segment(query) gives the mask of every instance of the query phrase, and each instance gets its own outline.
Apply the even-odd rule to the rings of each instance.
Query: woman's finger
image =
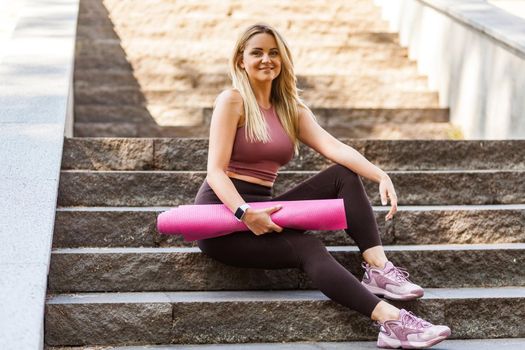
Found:
[[[390,199],[392,205],[397,205],[397,196],[395,191],[393,187],[392,187],[388,189],[388,196]]]
[[[391,198],[391,205],[393,210],[397,210],[397,206],[398,206],[397,202],[397,198]]]
[[[270,214],[271,214],[279,210],[284,206],[280,205],[277,205],[277,206],[266,208],[265,211],[266,211]]]
[[[390,195],[391,207],[391,208],[385,218],[387,220],[389,220],[393,218],[393,216],[397,210],[397,199],[394,194],[394,196]]]
[[[273,222],[272,229],[272,230],[278,232],[282,232],[283,228],[282,228],[276,224],[274,223]]]

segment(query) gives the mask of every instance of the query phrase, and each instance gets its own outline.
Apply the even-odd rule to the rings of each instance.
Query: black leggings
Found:
[[[199,247],[206,255],[225,264],[238,267],[271,269],[288,268],[300,268],[305,272],[320,291],[334,301],[370,317],[373,310],[380,300],[361,285],[360,281],[338,262],[332,256],[321,241],[315,236],[302,231],[283,228],[283,232],[270,232],[258,236],[250,231],[237,232],[223,236],[197,241]],[[380,239],[374,214],[360,178],[356,173],[343,166],[336,164],[318,173],[280,196],[272,198],[272,188],[265,186],[231,178],[236,189],[246,202],[343,198],[349,228],[345,230],[356,242],[361,252],[371,247],[381,245]],[[194,204],[215,204],[222,203],[205,180],[195,198]]]

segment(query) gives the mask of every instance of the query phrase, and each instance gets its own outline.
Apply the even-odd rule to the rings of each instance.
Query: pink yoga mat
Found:
[[[221,236],[235,232],[249,230],[243,222],[237,221],[232,212],[223,204],[204,204],[200,205],[182,205],[159,214],[157,221],[157,229],[162,234],[182,234],[186,241],[191,241]],[[333,199],[285,201],[248,202],[253,209],[259,209],[282,205],[281,209],[271,214],[272,221],[283,228],[306,230],[335,230],[347,228],[343,198]]]

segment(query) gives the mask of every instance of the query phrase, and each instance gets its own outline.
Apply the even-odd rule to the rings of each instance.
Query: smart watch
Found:
[[[234,215],[238,221],[242,221],[242,219],[245,214],[247,209],[251,207],[246,203],[238,207]]]

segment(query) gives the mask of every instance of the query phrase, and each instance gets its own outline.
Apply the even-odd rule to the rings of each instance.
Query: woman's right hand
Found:
[[[277,205],[277,206],[266,208],[260,209],[248,208],[242,220],[251,231],[256,235],[261,235],[272,231],[281,232],[283,229],[272,221],[270,215],[275,212],[281,209],[283,205]]]

